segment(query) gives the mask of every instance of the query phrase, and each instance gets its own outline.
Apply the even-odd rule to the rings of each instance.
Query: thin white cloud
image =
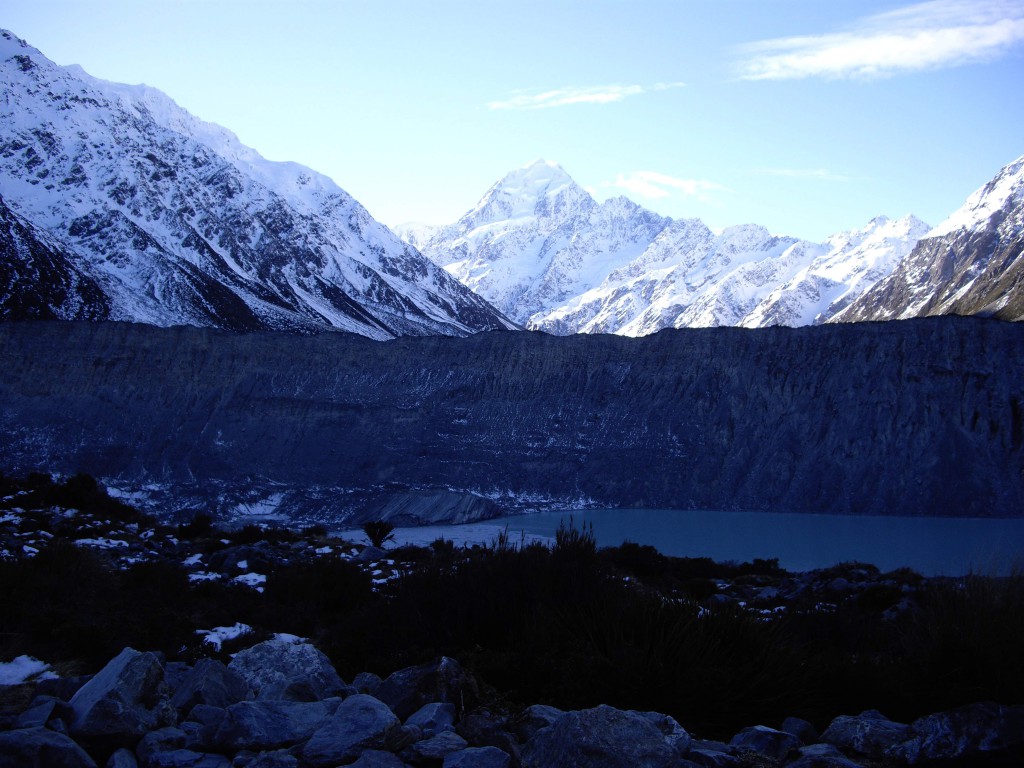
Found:
[[[823,168],[762,168],[756,170],[758,174],[777,177],[818,181],[827,181],[844,182],[851,181],[854,177],[844,174],[837,173]]]
[[[865,79],[887,77],[900,73],[949,67],[993,60],[1024,43],[1024,4],[1019,0],[932,0],[861,19],[848,30],[827,34],[766,40],[742,47],[741,79],[774,80],[813,77]]]
[[[678,193],[703,200],[707,200],[709,192],[726,191],[726,187],[711,181],[692,179],[683,179],[652,171],[638,171],[618,175],[614,181],[604,182],[598,186],[604,189],[617,189],[624,190],[636,196],[648,199],[662,199]]]
[[[537,93],[520,93],[504,100],[489,102],[487,108],[495,110],[533,110],[579,104],[605,104],[619,102],[629,97],[655,91],[661,91],[682,87],[684,83],[658,83],[650,86],[634,85],[613,85],[582,87],[565,87]]]

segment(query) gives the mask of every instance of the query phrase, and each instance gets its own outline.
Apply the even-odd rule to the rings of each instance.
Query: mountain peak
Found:
[[[1012,205],[1020,205],[1024,200],[1024,154],[1001,169],[993,179],[970,196],[961,208],[928,233],[928,237],[936,237],[962,230],[975,229],[984,226],[991,216],[998,211]]]

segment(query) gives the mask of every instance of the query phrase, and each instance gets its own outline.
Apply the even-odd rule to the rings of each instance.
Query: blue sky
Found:
[[[224,125],[271,160],[296,160],[332,177],[386,224],[453,222],[505,173],[538,158],[554,160],[599,199],[620,193],[667,216],[701,218],[714,227],[750,222],[809,239],[864,225],[872,216],[914,214],[935,225],[1024,148],[1024,0],[936,0],[920,3],[867,0],[571,0],[332,0],[167,0],[163,2],[7,1],[0,22],[59,64],[78,63],[98,78],[156,86],[201,118]]]

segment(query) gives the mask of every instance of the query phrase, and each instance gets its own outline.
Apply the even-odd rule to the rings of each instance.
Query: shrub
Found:
[[[362,525],[362,530],[369,540],[372,546],[382,548],[386,542],[394,540],[394,525],[387,521],[370,521]]]

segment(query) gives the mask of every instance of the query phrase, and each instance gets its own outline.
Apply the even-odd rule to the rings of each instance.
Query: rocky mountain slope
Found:
[[[370,217],[364,208],[328,178],[297,164],[268,162],[224,128],[197,120],[156,89],[100,81],[76,67],[59,67],[9,32],[0,32],[0,197],[0,243],[3,259],[0,283],[1,316],[11,319],[39,317],[128,320],[164,326],[183,324],[238,330],[279,329],[306,332],[342,329],[381,339],[406,334],[461,334],[512,326],[501,314]]]
[[[6,368],[0,384],[0,466],[7,472],[87,472],[116,487],[144,488],[165,510],[207,508],[229,515],[272,514],[345,522],[395,495],[418,494],[450,502],[452,493],[487,497],[507,510],[580,505],[958,516],[1016,516],[1024,507],[1024,403],[1021,398],[1023,325],[965,318],[935,318],[897,323],[829,325],[811,328],[667,330],[639,340],[609,335],[552,336],[534,333],[486,333],[463,339],[431,337],[378,342],[345,333],[303,338],[282,334],[226,334],[195,328],[166,329],[117,323],[0,323],[0,356]]]
[[[407,225],[398,229],[400,235],[515,320],[531,328],[562,334],[582,332],[641,336],[669,327],[805,325],[824,321],[888,273],[929,228],[911,215],[895,222],[880,216],[860,230],[837,234],[821,244],[773,235],[758,225],[740,225],[715,233],[697,219],[673,220],[653,213],[620,196],[599,204],[556,164],[538,161],[509,174],[488,191],[476,207],[451,226],[433,228]]]
[[[963,206],[921,240],[893,272],[833,319],[841,322],[894,319],[946,314],[983,315],[1014,321],[1024,319],[1024,160],[1024,155],[1002,169],[993,180],[970,196]]]

